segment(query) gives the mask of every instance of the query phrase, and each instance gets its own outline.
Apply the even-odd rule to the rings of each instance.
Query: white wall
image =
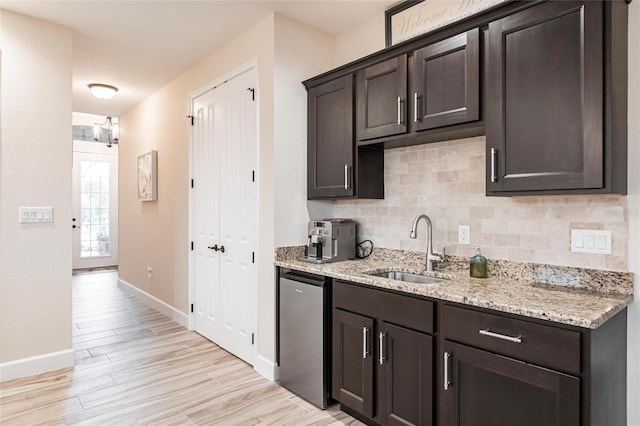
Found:
[[[307,202],[307,107],[307,93],[302,81],[331,69],[333,65],[329,59],[333,54],[333,37],[280,15],[276,15],[275,26],[274,89],[274,178],[275,200],[275,247],[306,244],[306,236],[305,232],[310,216],[316,219],[320,216],[331,216],[331,204],[311,201]]]
[[[628,200],[629,236],[628,261],[629,271],[635,273],[635,302],[629,307],[628,318],[628,424],[634,426],[640,426],[640,295],[640,81],[638,77],[640,73],[640,2],[634,1],[629,6],[629,28],[628,53],[629,67],[628,80],[629,84],[628,97],[628,177],[629,191]]]
[[[0,381],[8,379],[73,365],[71,324],[71,186],[72,148],[71,143],[72,32],[66,28],[0,9],[2,61],[0,121],[0,301]],[[54,222],[43,224],[18,224],[18,206],[51,206],[54,210]]]

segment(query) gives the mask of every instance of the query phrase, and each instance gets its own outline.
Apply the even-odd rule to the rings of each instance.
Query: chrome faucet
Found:
[[[415,239],[417,235],[417,228],[418,224],[421,219],[425,219],[427,226],[427,245],[426,262],[425,264],[426,270],[430,272],[433,271],[433,262],[441,262],[444,260],[444,256],[433,252],[432,237],[432,223],[429,217],[425,214],[421,214],[414,219],[410,235],[410,238]]]

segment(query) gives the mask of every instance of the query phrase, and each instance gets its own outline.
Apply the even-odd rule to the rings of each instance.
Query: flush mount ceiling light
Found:
[[[89,84],[88,87],[93,95],[100,99],[110,99],[118,92],[118,88],[114,86],[103,84],[97,84]]]

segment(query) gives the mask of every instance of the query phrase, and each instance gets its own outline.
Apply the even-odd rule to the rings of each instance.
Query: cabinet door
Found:
[[[480,40],[478,28],[466,32],[415,51],[415,63],[413,85],[412,114],[413,130],[423,130],[479,120],[480,87],[479,83],[480,57],[479,52]]]
[[[354,156],[353,123],[353,75],[348,75],[310,89],[308,93],[308,198],[348,197],[355,195],[353,173]]]
[[[342,404],[368,417],[373,417],[373,331],[373,319],[338,309],[333,309],[332,379],[332,396]]]
[[[364,140],[406,133],[407,129],[407,122],[406,118],[407,110],[406,100],[407,92],[407,55],[405,54],[368,67],[358,72],[356,79],[356,92],[357,100],[356,104],[357,118],[357,140]]]
[[[504,425],[533,426],[578,426],[580,422],[580,380],[575,377],[448,341],[443,341],[443,378],[439,380],[441,409],[440,424],[444,426],[487,426]]]
[[[379,415],[383,418],[383,423],[393,426],[424,425],[432,425],[433,419],[433,337],[383,322],[379,324],[378,343],[378,367],[381,392],[379,396],[381,409]]]
[[[486,130],[487,136],[487,192],[589,189],[603,187],[603,4],[595,1],[583,2],[563,1],[543,3],[489,24],[489,39]]]

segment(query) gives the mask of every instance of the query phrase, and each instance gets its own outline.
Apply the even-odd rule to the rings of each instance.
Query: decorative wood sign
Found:
[[[385,15],[386,47],[391,46],[449,24],[509,0],[450,0],[446,1],[438,0],[408,0],[386,11]]]

